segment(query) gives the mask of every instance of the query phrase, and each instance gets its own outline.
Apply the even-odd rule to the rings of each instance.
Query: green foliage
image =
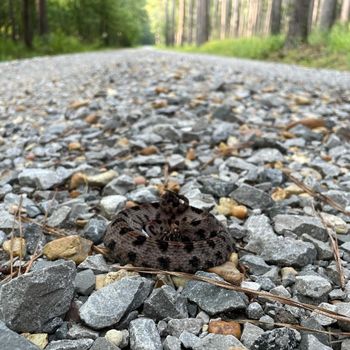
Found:
[[[190,46],[184,47],[184,50],[188,52],[198,52],[228,56],[256,59],[264,59],[268,57],[270,53],[280,50],[283,46],[283,38],[280,36],[272,36],[265,38],[259,38],[255,37],[251,38],[242,38],[221,40],[215,41],[211,41],[199,47]]]

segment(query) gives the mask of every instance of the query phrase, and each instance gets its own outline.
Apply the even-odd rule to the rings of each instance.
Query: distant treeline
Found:
[[[350,0],[148,0],[147,4],[153,30],[156,34],[156,41],[168,46],[190,44],[200,45],[210,40],[244,37],[286,34],[286,44],[292,46],[301,42],[305,42],[311,30],[329,31],[335,22],[348,23],[350,11]]]
[[[24,43],[28,49],[35,46],[35,38],[48,38],[52,35],[57,34],[77,38],[84,43],[101,43],[101,46],[128,46],[140,43],[151,43],[153,39],[149,29],[149,24],[145,4],[146,0],[0,0],[0,38]]]

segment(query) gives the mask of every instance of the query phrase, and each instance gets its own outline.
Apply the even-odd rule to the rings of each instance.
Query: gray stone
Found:
[[[143,314],[148,317],[158,320],[168,317],[173,318],[184,318],[188,317],[187,306],[187,299],[176,292],[174,288],[168,285],[165,285],[161,287],[154,289],[149,297],[144,302]]]
[[[102,239],[106,231],[107,225],[107,220],[103,219],[92,218],[84,228],[84,237],[90,240],[96,244],[102,243]]]
[[[271,294],[281,296],[287,298],[291,298],[291,294],[290,293],[283,285],[279,285],[270,290],[270,292]]]
[[[156,324],[153,320],[146,318],[141,318],[131,321],[129,326],[130,338],[130,346],[131,350],[162,350],[163,348],[160,336],[157,330]]]
[[[53,341],[49,343],[49,345],[44,349],[47,350],[86,350],[90,349],[92,344],[93,344],[94,340],[90,339],[79,339],[77,340],[63,340]]]
[[[41,251],[47,241],[47,238],[44,233],[42,227],[38,224],[37,224],[33,222],[24,226],[24,237],[26,241],[26,246],[27,252],[31,253],[29,254],[34,254],[35,251]]]
[[[185,286],[182,294],[190,300],[198,305],[199,307],[210,315],[214,315],[222,312],[226,312],[245,309],[248,303],[247,297],[242,293],[221,288],[205,282],[191,280],[187,282]],[[207,277],[222,281],[223,280],[216,275],[211,273],[197,272],[195,275]]]
[[[14,332],[8,328],[6,327],[4,323],[0,321],[0,340],[1,350],[39,350],[39,348],[28,340],[22,336]]]
[[[245,323],[244,325],[242,334],[240,339],[243,345],[250,349],[255,341],[259,338],[258,337],[264,333],[264,330],[257,326],[253,324],[249,323]]]
[[[201,338],[199,342],[193,347],[193,350],[229,350],[233,348],[238,348],[243,350],[246,349],[242,343],[235,337],[231,335],[212,334],[208,334],[203,338]]]
[[[228,167],[233,170],[238,171],[243,171],[247,170],[252,172],[257,174],[258,168],[257,166],[246,161],[240,158],[236,157],[229,157],[225,162]]]
[[[95,276],[92,270],[88,269],[82,271],[77,273],[75,279],[75,286],[76,292],[82,295],[90,295],[93,290],[94,290],[96,281]]]
[[[252,156],[247,159],[247,161],[256,164],[270,163],[274,162],[281,161],[283,160],[283,156],[281,152],[277,149],[273,148],[263,148],[254,153]]]
[[[5,232],[0,230],[0,246],[2,246],[2,245],[7,238],[7,236]]]
[[[167,162],[171,170],[180,170],[184,168],[185,166],[185,159],[182,155],[178,154],[174,154],[167,158]]]
[[[262,334],[257,338],[253,344],[250,349],[255,350],[276,350],[274,349],[283,350],[298,350],[299,342],[297,337],[295,331],[288,328],[278,328],[271,331],[266,332]]]
[[[248,254],[241,257],[239,261],[243,264],[247,266],[248,266],[249,270],[250,273],[254,275],[262,275],[270,270],[271,268],[261,257],[254,255]]]
[[[301,276],[296,276],[296,282],[294,286],[295,291],[301,295],[314,299],[318,300],[319,302],[326,301],[328,294],[332,289],[331,283],[326,279],[320,276],[312,275],[305,275]]]
[[[304,334],[303,337],[301,344],[302,349],[309,350],[332,350],[332,348],[320,342],[314,335],[310,334]]]
[[[228,105],[221,105],[214,110],[212,116],[213,118],[218,119],[224,121],[233,122],[237,122],[238,120],[233,111],[232,106]]]
[[[161,165],[165,164],[166,160],[164,156],[162,155],[155,155],[145,156],[141,155],[133,158],[128,162],[128,166],[132,167],[133,166],[139,166],[144,165],[148,166],[153,165]]]
[[[110,268],[107,264],[103,255],[101,254],[97,254],[89,256],[82,262],[82,263],[78,265],[78,270],[83,270],[88,269],[92,270],[95,274],[99,274],[106,273],[110,272]]]
[[[302,240],[306,242],[312,243],[315,247],[317,251],[317,259],[320,260],[328,260],[333,259],[333,252],[329,243],[330,242],[325,242],[318,240],[307,234],[303,234],[302,236]]]
[[[236,186],[233,182],[229,181],[225,181],[218,178],[216,178],[212,176],[208,176],[204,177],[200,177],[198,180],[202,185],[202,191],[203,193],[207,193],[219,198],[222,197],[227,197],[236,187]]]
[[[124,278],[100,289],[92,294],[79,310],[81,319],[89,326],[95,329],[99,329],[113,325],[119,322],[125,314],[138,308],[150,294],[154,282],[142,277],[131,277],[129,278]]]
[[[281,214],[274,217],[274,227],[277,233],[283,234],[289,231],[294,233],[299,236],[305,233],[318,240],[325,241],[328,239],[328,235],[326,229],[324,228],[320,219],[316,217],[303,216],[297,215],[285,215]]]
[[[317,253],[315,248],[313,244],[292,239],[290,238],[278,237],[273,240],[265,241],[263,246],[261,248],[260,255],[266,262],[276,264],[280,266],[289,266],[302,267],[311,264],[315,261]]]
[[[181,342],[186,349],[188,348],[190,349],[194,348],[194,346],[200,342],[200,338],[193,334],[185,330],[180,334],[179,338]]]
[[[181,350],[181,341],[176,337],[168,335],[165,340],[164,339],[163,346],[164,350]]]
[[[100,202],[100,207],[103,214],[108,218],[112,218],[116,213],[124,208],[126,203],[126,197],[119,195],[110,195],[112,196],[107,196],[102,198]]]
[[[119,350],[120,348],[116,346],[103,337],[98,337],[94,342],[90,349],[91,350]]]
[[[103,196],[116,195],[124,195],[128,192],[134,189],[135,187],[136,186],[132,177],[124,174],[118,177],[119,178],[114,179],[105,186],[103,190]]]
[[[328,326],[337,322],[336,320],[321,313],[317,312],[317,310],[316,310],[311,313],[311,317],[315,318],[316,321],[322,326]],[[327,303],[322,303],[319,305],[317,305],[321,308],[332,311],[333,312],[337,312],[337,308],[336,305],[334,305]]]
[[[128,193],[128,199],[135,202],[140,203],[145,203],[157,201],[159,200],[156,189],[153,187],[140,187],[133,191]]]
[[[0,229],[6,233],[10,233],[11,232],[13,228],[18,228],[18,224],[13,215],[4,210],[0,210]]]
[[[73,324],[69,329],[67,333],[67,339],[80,339],[84,338],[97,339],[99,335],[99,333],[90,329],[79,324]]]
[[[58,175],[59,174],[55,171],[47,169],[43,169],[27,168],[22,171],[18,176],[18,179],[21,186],[28,186],[43,190],[49,189],[54,187],[62,183],[64,179]]]
[[[344,339],[342,342],[341,346],[341,350],[350,350],[350,339]]]
[[[180,140],[181,138],[181,133],[173,126],[169,124],[159,124],[152,127],[152,131],[157,134],[161,136],[166,139],[168,139],[171,141],[176,142]]]
[[[273,202],[271,198],[268,194],[263,191],[246,184],[242,184],[242,185],[231,193],[231,197],[238,202],[247,206],[254,209],[258,208],[265,209],[272,206]]]
[[[251,319],[257,320],[261,318],[264,314],[264,312],[262,306],[257,302],[253,302],[249,304],[246,311],[248,318]]]
[[[181,319],[173,319],[169,320],[167,328],[168,335],[169,334],[173,336],[179,337],[182,332],[185,331],[189,332],[193,334],[198,335],[200,332],[203,325],[203,321],[201,319],[195,318],[185,318]]]
[[[52,263],[49,267],[34,271],[20,276],[3,285],[0,291],[0,314],[3,321],[13,330],[20,332],[40,332],[50,320],[67,312],[70,306],[74,293],[75,264],[71,261],[65,261],[59,260]]]
[[[59,227],[63,225],[67,220],[71,211],[71,208],[67,206],[62,206],[55,210],[54,210],[50,216],[47,221],[47,225],[53,227]]]
[[[343,316],[350,317],[350,302],[341,302],[343,303],[339,303],[335,306],[337,306],[337,313]],[[349,332],[350,330],[350,326],[349,322],[339,321],[338,322],[339,326],[345,331]]]

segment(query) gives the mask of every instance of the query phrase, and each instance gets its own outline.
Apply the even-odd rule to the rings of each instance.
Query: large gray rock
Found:
[[[286,328],[278,328],[271,331],[266,332],[259,336],[253,344],[250,349],[253,350],[295,350],[299,349],[299,341],[296,334],[292,329]]]
[[[312,275],[305,275],[301,276],[296,276],[296,282],[294,288],[297,293],[304,296],[322,301],[327,298],[328,294],[332,289],[331,283],[326,279],[320,276]]]
[[[301,347],[306,350],[332,350],[332,348],[320,342],[314,335],[310,334],[305,334],[303,337],[301,344]]]
[[[210,334],[209,334],[203,338],[201,338],[199,342],[193,347],[193,350],[226,350],[235,349],[237,348],[242,350],[247,349],[237,338],[232,335]]]
[[[150,319],[146,318],[141,318],[131,321],[129,326],[130,338],[130,350],[162,350],[163,348],[161,341],[161,339],[154,321]]]
[[[79,310],[81,319],[89,326],[95,329],[101,329],[118,323],[125,314],[136,309],[141,305],[151,292],[153,284],[151,280],[141,277],[128,277],[110,284],[100,289],[92,294]]]
[[[50,342],[48,346],[44,349],[47,350],[86,350],[90,349],[91,345],[93,344],[94,340],[90,339],[79,339],[77,340],[62,340],[54,341]]]
[[[75,279],[75,284],[76,290],[79,294],[86,295],[90,295],[93,290],[94,290],[95,284],[95,276],[92,270],[88,269],[82,271],[77,273]]]
[[[64,314],[69,310],[70,304],[74,294],[74,280],[76,272],[75,265],[72,261],[65,261],[59,260],[46,267],[20,276],[3,285],[0,290],[0,316],[7,326],[18,332],[39,332],[44,330],[46,324],[56,317]]]
[[[290,238],[278,237],[274,239],[264,242],[259,253],[260,255],[266,262],[276,264],[280,266],[289,266],[302,267],[311,264],[315,261],[317,254],[316,250],[313,244]]]
[[[251,208],[255,209],[259,208],[264,209],[273,206],[273,201],[269,195],[263,191],[252,186],[246,184],[242,184],[242,185],[231,193],[231,197],[238,202],[243,204]]]
[[[14,332],[8,328],[6,327],[4,323],[0,321],[0,344],[1,350],[38,350],[39,348],[35,345],[22,336]]]
[[[193,334],[198,335],[200,332],[203,325],[203,321],[201,319],[197,318],[187,318],[185,319],[173,319],[169,320],[167,327],[167,333],[173,336],[179,337],[180,336],[182,332],[186,331]]]
[[[253,324],[249,323],[245,323],[244,326],[242,334],[240,339],[244,346],[245,345],[249,350],[251,347],[258,337],[264,333],[264,330],[257,326]]]
[[[18,175],[18,179],[21,186],[28,186],[42,190],[50,189],[62,183],[65,179],[60,176],[57,172],[53,170],[46,169],[26,168]]]
[[[9,213],[5,210],[0,210],[0,230],[4,231],[6,233],[10,233],[13,228],[17,229],[18,228],[18,224],[13,215]]]
[[[176,292],[174,288],[168,285],[165,285],[160,288],[154,289],[149,298],[145,300],[144,305],[143,314],[148,317],[158,320],[168,317],[173,318],[184,318],[188,317],[187,306],[187,299]]]
[[[185,286],[182,294],[190,300],[198,305],[199,307],[210,315],[214,315],[219,313],[245,309],[248,303],[248,298],[242,293],[230,290],[227,290],[205,282],[191,280],[187,282]],[[197,272],[195,275],[207,277],[222,281],[222,279],[215,274],[202,272]]]
[[[120,350],[120,348],[116,346],[103,337],[98,337],[94,342],[92,346],[89,350]]]
[[[327,240],[328,236],[327,232],[322,223],[320,219],[316,217],[296,215],[287,215],[281,214],[274,217],[274,227],[276,232],[282,234],[286,233],[289,231],[294,233],[299,236],[305,233],[316,239],[323,241]]]

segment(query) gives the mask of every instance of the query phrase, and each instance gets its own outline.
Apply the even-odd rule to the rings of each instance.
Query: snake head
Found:
[[[164,212],[168,214],[178,214],[184,212],[189,206],[189,202],[187,198],[185,196],[181,195],[169,190],[167,190],[162,194],[160,202],[160,209]]]

